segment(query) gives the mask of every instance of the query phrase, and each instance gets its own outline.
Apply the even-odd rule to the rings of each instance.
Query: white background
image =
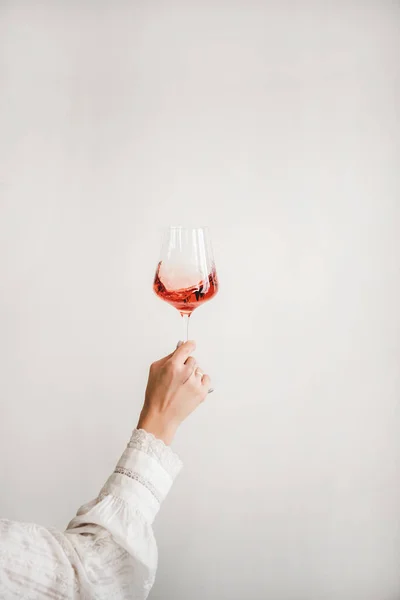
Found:
[[[222,290],[216,300],[196,312],[191,325],[202,366],[212,374],[216,391],[184,427],[174,444],[186,465],[156,521],[161,566],[151,600],[397,600],[400,596],[400,440],[399,435],[400,349],[399,64],[400,8],[398,2],[173,2],[1,1],[0,8],[0,514],[63,528],[81,504],[96,496],[123,449],[140,410],[149,363],[170,350],[182,333],[178,314],[151,294],[151,285],[159,249],[160,227],[169,224],[208,224],[211,228]]]

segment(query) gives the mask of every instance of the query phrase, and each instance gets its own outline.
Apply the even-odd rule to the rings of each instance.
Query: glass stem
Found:
[[[189,337],[189,322],[190,314],[185,313],[181,313],[183,320],[183,336],[182,341],[184,342],[188,341]]]

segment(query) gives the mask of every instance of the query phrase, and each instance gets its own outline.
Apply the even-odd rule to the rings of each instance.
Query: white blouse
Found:
[[[151,524],[182,465],[178,457],[161,441],[142,430],[135,430],[127,447],[116,467],[96,499],[81,508],[64,533],[32,524],[0,520],[0,600],[142,600],[146,599],[154,582],[157,565],[157,548]]]

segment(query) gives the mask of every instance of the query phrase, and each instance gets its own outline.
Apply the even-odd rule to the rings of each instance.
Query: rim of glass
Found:
[[[200,229],[206,230],[210,227],[206,226],[193,226],[175,225],[169,225],[171,226],[166,226],[164,229],[170,230],[173,229],[189,230]]]

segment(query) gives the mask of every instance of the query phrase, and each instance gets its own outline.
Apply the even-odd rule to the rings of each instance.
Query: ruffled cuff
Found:
[[[172,479],[176,479],[175,478],[182,468],[182,462],[178,456],[161,440],[156,438],[153,434],[149,433],[142,429],[135,429],[128,444],[128,448],[136,449],[147,454],[157,460],[161,466],[165,469]]]
[[[101,491],[99,500],[109,495],[122,499],[141,513],[147,522],[152,523],[162,503],[169,491],[175,478],[182,467],[182,463],[176,454],[160,440],[153,435],[143,430],[134,430],[127,447],[112,474]]]

